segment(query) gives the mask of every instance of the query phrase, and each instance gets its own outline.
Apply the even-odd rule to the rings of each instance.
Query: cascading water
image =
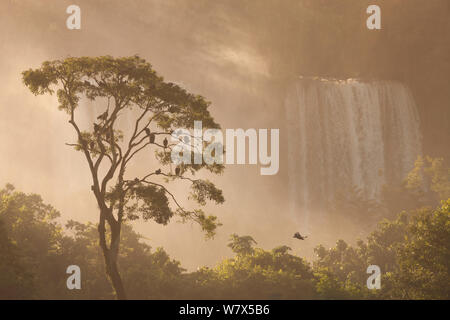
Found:
[[[421,136],[417,109],[410,90],[400,82],[388,81],[363,82],[356,80],[332,80],[313,78],[300,78],[288,92],[286,103],[289,149],[288,154],[290,199],[291,209],[299,224],[307,233],[313,212],[321,212],[319,208],[332,199],[336,191],[346,185],[358,186],[366,198],[378,199],[383,184],[401,181],[411,169],[417,156],[421,154]]]

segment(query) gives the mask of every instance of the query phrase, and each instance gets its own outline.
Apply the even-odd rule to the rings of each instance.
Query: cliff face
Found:
[[[408,87],[398,82],[385,81],[362,82],[355,80],[342,81],[322,79],[303,79],[293,85],[286,100],[286,120],[288,124],[288,153],[290,202],[293,203],[292,211],[302,215],[303,225],[309,225],[310,211],[321,212],[326,204],[330,202],[338,191],[348,186],[355,186],[362,190],[364,197],[371,199],[379,198],[384,184],[399,183],[414,166],[414,162],[422,152],[422,138],[416,105]]]

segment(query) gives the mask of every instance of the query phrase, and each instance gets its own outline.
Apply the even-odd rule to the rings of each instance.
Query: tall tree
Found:
[[[186,209],[169,189],[167,184],[176,180],[181,180],[190,184],[192,197],[201,206],[205,205],[205,200],[211,200],[218,204],[223,203],[224,199],[221,190],[208,180],[195,179],[195,173],[203,168],[215,174],[220,174],[223,170],[223,164],[184,164],[172,174],[171,153],[174,145],[167,140],[176,128],[193,128],[194,120],[201,121],[204,128],[220,128],[208,111],[209,103],[202,96],[190,94],[174,83],[166,82],[154,71],[149,63],[137,56],[118,58],[108,56],[72,58],[44,62],[40,68],[27,70],[22,73],[24,83],[34,95],[51,94],[56,90],[60,109],[68,114],[70,123],[76,134],[77,142],[68,144],[84,154],[88,164],[93,183],[91,187],[99,208],[99,243],[103,252],[107,274],[119,299],[126,299],[126,294],[117,264],[122,223],[126,220],[132,220],[140,218],[147,220],[151,219],[160,224],[167,224],[174,215],[180,216],[183,221],[193,221],[198,223],[208,236],[213,236],[216,228],[219,224],[215,216],[208,215],[201,209]],[[94,122],[84,129],[76,116],[80,108],[90,106],[86,103],[80,104],[83,98],[103,104],[104,108]],[[129,171],[137,172],[136,155],[150,148],[155,151],[155,162],[160,164],[149,169],[139,177],[129,177]],[[126,115],[134,121],[128,133],[120,129],[119,118]]]

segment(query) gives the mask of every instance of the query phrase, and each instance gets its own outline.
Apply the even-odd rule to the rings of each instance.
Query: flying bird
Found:
[[[307,237],[308,236],[303,236],[298,232],[296,232],[293,237],[294,238],[301,240],[305,240]]]

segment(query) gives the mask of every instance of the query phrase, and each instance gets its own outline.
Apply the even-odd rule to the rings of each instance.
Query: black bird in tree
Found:
[[[94,123],[94,132],[97,133],[101,130],[100,124],[99,126],[97,123]]]
[[[80,144],[83,149],[87,149],[87,143],[84,139],[80,139]]]
[[[128,217],[152,220],[158,224],[165,225],[176,216],[182,216],[182,222],[192,221],[199,224],[208,237],[212,237],[220,224],[214,215],[207,214],[189,204],[186,208],[180,205],[181,201],[173,196],[169,189],[169,179],[158,179],[147,172],[141,172],[147,178],[134,180],[130,174],[137,168],[142,168],[134,156],[140,152],[155,148],[160,152],[163,148],[165,153],[155,152],[155,160],[162,165],[165,173],[171,167],[171,163],[166,161],[169,141],[163,145],[164,136],[152,145],[142,129],[148,127],[155,130],[155,135],[166,134],[168,139],[173,130],[180,125],[191,123],[192,119],[201,120],[204,128],[219,128],[209,111],[209,103],[201,96],[193,95],[173,83],[165,82],[145,60],[136,55],[131,57],[114,58],[110,56],[70,58],[44,62],[40,68],[25,70],[22,74],[24,83],[34,95],[40,95],[58,90],[58,96],[62,98],[58,107],[68,113],[69,121],[75,132],[75,141],[80,141],[86,136],[88,148],[90,141],[95,141],[95,149],[91,152],[74,144],[75,150],[84,152],[93,184],[93,195],[98,205],[98,242],[103,255],[105,273],[118,299],[126,299],[127,296],[118,265],[120,254],[121,232]],[[218,205],[225,201],[221,190],[212,183],[199,179],[183,179],[186,184],[194,187],[192,191],[196,197],[185,197],[203,207],[206,198]],[[95,126],[92,131],[92,123],[77,123],[77,114],[106,100],[109,104],[102,111],[108,110],[108,117],[102,116],[99,121],[94,115]],[[202,170],[206,170],[214,174],[221,174],[225,167],[219,164],[212,166],[203,163],[189,168],[193,173]],[[133,120],[134,126],[128,129],[131,134],[124,138],[120,133],[115,138],[115,133],[122,129],[121,121],[114,121],[120,116]],[[173,105],[178,109],[170,108],[174,113],[167,111],[166,105]],[[81,103],[86,97],[93,104]],[[106,140],[106,132],[110,132],[111,141]],[[146,126],[138,120],[148,119]],[[154,182],[150,179],[165,180],[158,183]],[[113,109],[109,110],[111,98]],[[131,180],[124,180],[129,175]]]
[[[159,175],[160,173],[161,175],[161,169],[157,169],[155,172],[155,174]]]
[[[172,106],[168,108],[168,112],[173,113],[175,113],[179,111],[179,108],[175,107],[176,106]]]
[[[155,141],[155,135],[153,132],[152,134],[149,128],[145,128],[145,131],[146,133],[149,138],[150,143],[153,144]]]
[[[97,117],[98,120],[106,121],[108,117],[108,111],[105,111],[105,112]]]
[[[89,146],[91,150],[91,151],[95,149],[95,142],[93,141],[91,141]]]
[[[178,175],[176,176],[180,175],[180,167],[177,166],[175,169],[175,175]]]
[[[294,238],[301,240],[305,240],[307,237],[308,236],[303,236],[298,232],[296,232],[293,237]]]
[[[164,138],[163,142],[164,148],[167,148],[168,144],[168,142],[167,138]]]

